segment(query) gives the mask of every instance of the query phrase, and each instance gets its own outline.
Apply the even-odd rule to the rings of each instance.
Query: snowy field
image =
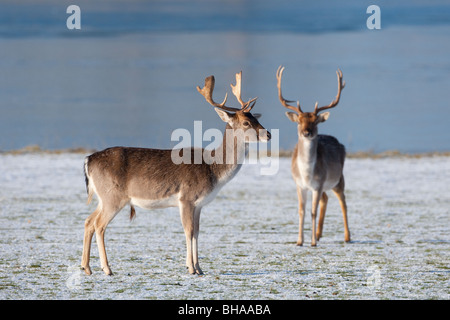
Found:
[[[342,216],[337,199],[331,193],[322,238],[316,247],[310,247],[311,215],[305,217],[305,246],[296,246],[298,223],[296,190],[289,171],[290,159],[281,157],[278,175],[260,176],[260,166],[248,164],[219,194],[215,201],[202,210],[199,245],[200,265],[205,273],[202,277],[189,275],[185,267],[185,240],[177,208],[148,211],[137,209],[137,217],[130,223],[128,207],[111,222],[106,233],[106,246],[114,276],[106,277],[101,270],[94,236],[91,258],[92,276],[87,276],[79,269],[85,218],[95,209],[96,201],[87,206],[83,172],[84,154],[69,153],[57,154],[30,153],[18,155],[0,154],[0,299],[449,299],[450,280],[450,158],[441,156],[414,158],[396,157],[377,159],[347,159],[345,171],[352,243],[344,243]]]

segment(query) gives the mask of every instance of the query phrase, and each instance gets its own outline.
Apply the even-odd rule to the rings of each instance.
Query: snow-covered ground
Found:
[[[148,211],[137,209],[137,218],[130,223],[127,208],[113,220],[106,231],[106,246],[114,276],[108,277],[101,272],[94,236],[91,264],[93,275],[87,276],[79,269],[85,218],[95,209],[96,201],[87,206],[83,172],[84,154],[43,154],[33,153],[20,155],[0,154],[0,299],[449,299],[450,285],[450,191],[450,157],[442,157],[363,159],[347,159],[345,171],[352,243],[344,243],[342,216],[337,199],[331,194],[322,238],[316,247],[310,247],[310,215],[305,218],[305,246],[296,246],[298,223],[296,190],[290,172],[290,158],[281,158],[277,175],[260,175],[260,165],[249,164],[220,192],[215,201],[202,210],[199,254],[204,276],[189,276],[185,267],[185,240],[177,208]]]

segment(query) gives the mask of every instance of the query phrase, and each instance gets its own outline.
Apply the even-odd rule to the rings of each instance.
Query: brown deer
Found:
[[[296,107],[287,103],[293,102],[283,98],[281,90],[281,80],[284,68],[280,66],[276,75],[279,100],[283,106],[295,112],[286,112],[288,119],[298,124],[298,142],[294,148],[291,166],[292,174],[297,186],[297,190],[299,205],[299,231],[297,245],[303,245],[303,224],[308,190],[312,191],[312,207],[311,211],[312,221],[312,238],[311,245],[316,247],[316,241],[321,238],[328,198],[326,191],[332,189],[339,200],[343,215],[345,232],[344,234],[346,243],[350,241],[350,233],[348,228],[347,209],[344,191],[345,185],[343,171],[345,156],[345,147],[335,138],[331,136],[318,134],[318,124],[327,120],[329,116],[329,112],[318,114],[323,111],[334,107],[339,103],[341,92],[346,83],[342,79],[342,72],[338,69],[337,73],[338,85],[338,92],[336,97],[329,105],[318,108],[317,101],[313,112],[303,112],[298,101]],[[320,214],[318,228],[316,233],[316,214],[320,202]]]
[[[85,220],[85,227],[81,265],[87,275],[92,273],[89,264],[91,241],[95,231],[102,269],[107,276],[112,274],[107,258],[104,240],[106,227],[123,207],[128,204],[131,208],[130,219],[135,215],[134,205],[147,209],[171,207],[179,207],[182,225],[185,233],[187,250],[186,263],[190,274],[202,274],[198,259],[198,240],[201,209],[213,200],[221,188],[234,177],[242,165],[249,142],[264,141],[270,140],[270,133],[257,121],[257,115],[250,112],[254,106],[256,98],[244,102],[241,98],[241,72],[236,75],[236,86],[231,85],[233,93],[241,104],[241,108],[234,108],[225,106],[227,95],[222,103],[215,103],[212,97],[215,81],[214,76],[206,77],[204,88],[198,90],[210,104],[214,106],[221,119],[227,123],[226,129],[232,133],[243,131],[243,136],[224,134],[222,145],[209,154],[216,160],[212,162],[205,158],[198,164],[191,162],[175,164],[172,158],[173,154],[188,154],[190,160],[194,159],[194,155],[198,148],[185,148],[177,150],[166,150],[124,147],[113,147],[92,154],[85,159],[85,175],[89,203],[94,193],[98,196],[98,208]]]

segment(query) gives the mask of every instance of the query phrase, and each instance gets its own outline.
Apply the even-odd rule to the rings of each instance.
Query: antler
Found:
[[[303,113],[300,106],[299,101],[297,101],[297,107],[287,104],[296,101],[292,101],[284,99],[282,95],[281,88],[281,80],[284,69],[284,67],[280,66],[279,67],[277,70],[276,76],[277,78],[277,83],[278,93],[279,99],[282,105],[287,108],[294,111],[299,114]]]
[[[233,87],[233,84],[230,84],[233,94],[234,94],[241,105],[241,110],[245,112],[250,112],[251,108],[252,109],[256,102],[255,102],[257,98],[250,99],[249,101],[245,102],[242,100],[241,95],[241,89],[242,71],[238,72],[240,73],[236,73],[236,83]],[[250,103],[254,102],[253,103],[253,104]]]
[[[203,88],[197,87],[198,92],[203,95],[207,102],[214,106],[228,111],[235,112],[241,110],[241,109],[224,106],[227,100],[227,93],[222,103],[217,103],[213,100],[212,95],[213,89],[214,91],[215,79],[212,75],[206,78],[205,79],[205,84]]]
[[[335,107],[339,102],[341,93],[341,91],[345,86],[345,81],[342,80],[343,75],[341,70],[339,69],[335,72],[337,73],[338,83],[338,90],[336,98],[332,101],[329,105],[318,108],[317,109],[318,103],[316,102],[314,113],[315,114],[317,115],[320,112],[327,109]]]
[[[210,76],[205,79],[205,84],[203,88],[197,87],[197,91],[205,97],[206,101],[215,107],[217,107],[227,111],[235,112],[239,111],[248,112],[254,107],[257,98],[253,98],[246,102],[243,101],[241,97],[241,85],[242,71],[236,74],[236,85],[230,85],[232,89],[233,94],[234,94],[241,105],[241,108],[237,108],[229,107],[225,106],[227,98],[227,93],[223,102],[219,104],[215,102],[212,98],[212,93],[214,89],[215,81],[214,76]]]

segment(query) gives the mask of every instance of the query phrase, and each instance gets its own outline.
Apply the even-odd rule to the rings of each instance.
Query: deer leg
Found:
[[[338,197],[343,215],[344,225],[344,238],[345,242],[349,242],[351,241],[350,237],[350,233],[348,225],[347,211],[347,207],[344,193],[342,192],[340,193],[336,193],[337,197]]]
[[[313,191],[312,196],[312,206],[311,210],[312,224],[312,231],[311,246],[316,246],[316,216],[319,203],[319,202],[322,197],[322,192],[323,191],[319,190],[317,191]]]
[[[307,191],[308,190],[297,187],[297,191],[299,204],[299,230],[297,243],[298,247],[303,245],[304,236],[303,238],[303,231],[304,217],[306,204],[307,196]]]
[[[187,254],[186,255],[186,265],[188,269],[190,274],[195,274],[196,272],[194,267],[193,256],[193,245],[195,218],[194,219],[195,214],[194,213],[195,209],[192,203],[188,201],[180,201],[180,214],[183,227],[185,233]]]
[[[347,211],[347,207],[346,202],[344,191],[344,178],[342,177],[338,185],[333,190],[339,201],[343,215],[344,225],[344,238],[345,242],[350,242],[350,233],[348,225]]]
[[[95,230],[94,223],[95,219],[101,210],[100,205],[85,221],[85,227],[83,243],[83,249],[81,265],[81,269],[84,270],[87,275],[91,275],[92,273],[89,265],[90,255],[90,251],[92,238]]]
[[[193,261],[195,272],[200,275],[203,274],[203,273],[199,265],[198,256],[198,240],[199,230],[200,218],[201,208],[195,208],[194,213],[194,227],[193,244],[192,248],[193,256]]]
[[[320,213],[319,217],[318,228],[316,234],[317,241],[319,241],[322,235],[324,219],[327,206],[328,197],[326,193],[324,192],[323,192],[319,203],[320,207]]]
[[[106,253],[104,238],[105,231],[107,226],[122,208],[124,206],[119,206],[117,207],[104,207],[100,213],[97,216],[94,223],[95,228],[96,238],[101,264],[102,269],[106,275],[113,275],[109,265]]]

